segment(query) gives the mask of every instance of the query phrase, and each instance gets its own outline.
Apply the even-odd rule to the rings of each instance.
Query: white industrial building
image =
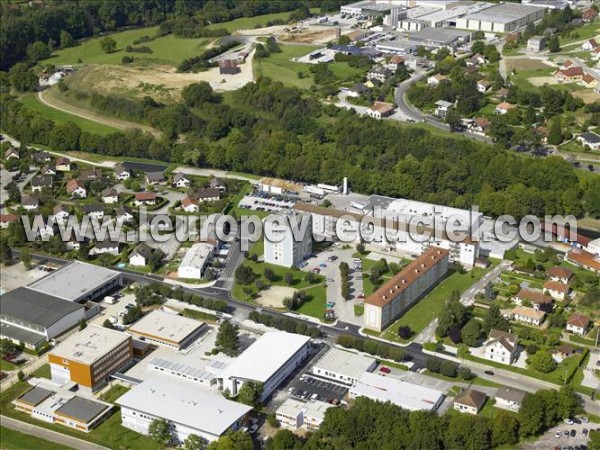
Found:
[[[281,215],[277,224],[268,220],[265,224],[264,245],[264,262],[280,266],[289,267],[296,265],[308,257],[312,251],[312,228],[311,217],[307,215],[295,214]],[[269,239],[271,233],[275,232],[276,240]],[[303,228],[302,229],[302,225],[307,225]]]
[[[95,300],[104,297],[106,293],[120,286],[122,279],[121,273],[92,264],[74,261],[59,269],[50,273],[42,278],[33,282],[27,286],[27,288],[44,294],[49,295],[73,302],[84,302],[88,300]]]
[[[187,251],[178,268],[178,278],[199,279],[203,278],[206,269],[214,254],[215,246],[213,243],[205,242],[201,242],[193,245]]]
[[[189,435],[194,434],[210,442],[216,440],[228,431],[241,428],[248,413],[253,409],[249,406],[228,400],[218,393],[213,393],[186,382],[168,380],[156,378],[147,380],[136,386],[116,401],[121,407],[122,425],[138,433],[147,434],[150,425],[153,420],[159,418],[169,421],[174,443],[181,444]]]
[[[177,349],[181,349],[185,347],[200,336],[206,328],[206,325],[200,321],[159,310],[154,310],[143,317],[126,330],[127,332],[139,339],[147,342]]]
[[[376,401],[384,402],[388,401],[402,408],[412,411],[421,410],[430,411],[434,411],[440,406],[444,399],[444,394],[436,390],[407,382],[387,376],[384,376],[369,372],[365,372],[360,379],[354,386],[350,388],[349,394],[350,398],[366,397]]]
[[[292,430],[303,429],[310,431],[317,430],[324,419],[325,413],[329,408],[334,407],[332,404],[319,401],[309,401],[305,402],[289,396],[276,411],[276,417],[282,427]]]
[[[318,376],[350,385],[354,385],[365,372],[371,372],[378,365],[376,360],[360,354],[336,348],[331,348],[312,368],[312,373]]]
[[[456,20],[456,28],[478,31],[507,33],[524,27],[529,23],[540,21],[547,10],[542,7],[525,5],[513,3],[503,3],[473,14],[467,15]]]
[[[263,389],[262,395],[259,401],[263,401],[294,371],[303,364],[309,353],[310,338],[301,335],[283,332],[266,332],[252,344],[225,369],[221,376],[221,386],[223,390],[227,389],[232,396],[236,396],[243,385],[248,382],[262,383]]]

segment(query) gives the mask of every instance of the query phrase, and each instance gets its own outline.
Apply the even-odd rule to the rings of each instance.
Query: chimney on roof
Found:
[[[383,300],[386,300],[387,298],[384,294],[382,297]]]
[[[417,267],[415,270],[415,273],[419,273],[419,269]]]
[[[393,294],[394,290],[392,289],[390,289],[390,294]]]

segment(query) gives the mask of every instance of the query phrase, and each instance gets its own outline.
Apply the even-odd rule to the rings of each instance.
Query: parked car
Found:
[[[583,437],[587,437],[588,435],[588,429],[584,428],[582,431],[582,433]]]
[[[494,376],[494,372],[490,370],[486,370],[485,372],[484,370],[484,373],[490,376]]]
[[[383,366],[381,367],[380,367],[379,371],[386,374],[388,374],[392,371],[387,367]]]
[[[563,421],[564,423],[568,425],[572,425],[574,424],[573,420],[569,418],[565,418]]]
[[[564,430],[563,436],[564,435],[565,437],[569,437],[570,433],[569,435],[569,430]]]
[[[561,431],[559,429],[557,432],[556,430],[555,436],[556,438],[560,438],[562,435]]]
[[[572,437],[575,437],[576,435],[576,430],[574,429],[572,429],[570,433],[571,438]]]
[[[327,266],[328,265],[324,263],[320,263],[319,266],[322,268],[326,268]]]

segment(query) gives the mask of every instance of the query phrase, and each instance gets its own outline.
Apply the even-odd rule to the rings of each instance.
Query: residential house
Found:
[[[506,102],[502,102],[496,106],[494,113],[498,115],[503,115],[508,113],[508,112],[517,108],[517,106]]]
[[[547,271],[550,280],[566,284],[569,282],[573,275],[572,271],[563,267],[555,266]]]
[[[566,261],[590,271],[600,274],[600,256],[586,251],[581,249],[575,249],[568,252],[565,257]]]
[[[112,241],[107,239],[103,241],[96,241],[94,247],[90,250],[89,254],[93,256],[104,254],[119,255],[119,241]]]
[[[55,206],[53,210],[53,214],[55,222],[63,222],[67,221],[70,215],[69,210],[67,206],[61,205],[60,204]]]
[[[552,356],[554,360],[558,363],[560,363],[565,359],[575,354],[575,350],[570,346],[566,344],[562,344],[564,345],[560,345],[553,353]]]
[[[448,111],[453,105],[453,103],[443,100],[439,100],[435,102],[436,107],[435,108],[435,115],[443,119],[445,119]]]
[[[118,202],[118,193],[116,189],[112,187],[111,187],[104,189],[101,194],[101,197],[104,203],[109,204],[113,204]]]
[[[394,112],[395,108],[394,104],[378,101],[376,101],[367,111],[367,115],[375,119],[379,120],[390,115]]]
[[[115,178],[122,181],[128,179],[131,177],[131,173],[129,169],[122,163],[117,163],[114,169]]]
[[[65,249],[68,251],[76,251],[80,250],[81,246],[81,241],[77,239],[76,235],[72,235],[70,239],[65,244]]]
[[[193,196],[197,201],[201,202],[205,202],[218,201],[220,198],[221,191],[218,189],[213,189],[210,188],[206,189],[201,189],[194,192]]]
[[[83,209],[84,214],[88,215],[91,218],[95,218],[99,220],[103,219],[105,212],[104,213],[104,208],[102,204],[92,204],[88,205],[84,205],[82,209]]]
[[[21,200],[21,206],[26,210],[33,210],[38,208],[39,206],[39,198],[36,196],[22,195]]]
[[[43,175],[47,175],[52,176],[56,175],[57,171],[55,167],[55,166],[49,164],[45,164],[40,171],[41,174]]]
[[[540,135],[542,144],[547,144],[548,134],[549,136],[549,131],[548,127],[539,125],[541,126],[537,126],[536,129],[537,133]]]
[[[567,69],[560,69],[553,74],[557,81],[562,83],[564,82],[568,83],[573,82],[577,82],[581,81],[584,74],[582,67],[578,66],[572,66]]]
[[[101,179],[102,177],[102,171],[99,169],[94,168],[92,169],[85,169],[80,171],[78,178],[81,182],[88,182],[97,181]]]
[[[213,177],[209,182],[209,187],[212,189],[218,189],[222,193],[226,192],[227,189],[225,181],[222,179],[217,177]]]
[[[576,139],[579,142],[584,146],[588,146],[592,150],[596,150],[600,149],[600,136],[594,132],[587,132],[579,135]]]
[[[532,52],[539,52],[545,48],[546,44],[546,37],[544,36],[532,36],[531,38],[527,40],[527,51]]]
[[[16,148],[12,147],[11,147],[6,150],[5,155],[4,155],[6,160],[11,159],[20,159],[19,151]]]
[[[129,265],[134,266],[140,267],[141,266],[146,266],[153,251],[151,247],[144,243],[139,243],[131,253],[129,257]]]
[[[31,179],[31,192],[39,192],[46,188],[52,188],[53,182],[52,176],[37,176]]]
[[[594,8],[590,8],[583,12],[581,17],[584,22],[590,22],[594,20],[598,15],[598,11]]]
[[[496,391],[495,398],[495,402],[494,406],[516,412],[519,411],[520,407],[522,406],[523,400],[526,394],[524,392],[510,388],[500,388]]]
[[[513,334],[494,329],[491,329],[488,338],[484,344],[485,352],[485,359],[509,365],[515,361],[518,355],[518,337]]]
[[[575,66],[575,65],[570,59],[566,59],[561,63],[560,68],[562,70],[566,70],[570,68]]]
[[[461,394],[456,397],[454,401],[454,409],[460,412],[469,413],[467,414],[477,415],[482,408],[486,401],[487,397],[485,393],[472,389],[467,389]]]
[[[553,302],[552,297],[549,296],[540,291],[524,288],[523,288],[513,297],[513,301],[517,304],[521,306],[525,305],[529,303],[532,305],[535,310],[542,310],[548,312],[552,310],[553,306]]]
[[[587,333],[589,324],[590,324],[591,320],[588,316],[576,312],[569,317],[567,321],[566,327],[567,331],[581,336],[585,335]]]
[[[502,100],[506,98],[509,94],[509,89],[504,87],[499,89],[498,89],[495,94],[495,97]]]
[[[506,314],[504,314],[506,318],[527,324],[531,325],[538,326],[542,323],[545,316],[545,314],[543,311],[528,307],[523,306],[519,306],[511,310]]]
[[[191,185],[191,181],[187,176],[180,172],[179,172],[174,175],[172,183],[173,187],[182,188],[187,188]]]
[[[547,280],[543,286],[543,293],[550,295],[554,299],[563,301],[569,295],[570,289],[568,285],[557,281]]]
[[[32,155],[32,159],[34,163],[38,165],[51,162],[53,160],[52,159],[51,155],[47,152],[37,152]]]
[[[484,93],[488,92],[491,88],[492,84],[490,81],[486,80],[481,80],[477,82],[477,88],[478,92],[486,94]]]
[[[87,194],[87,191],[85,187],[82,182],[77,179],[72,179],[67,183],[66,190],[69,195],[73,198],[86,198]]]
[[[479,72],[479,67],[475,65],[469,65],[471,66],[466,66],[464,70],[466,74],[471,75],[476,73]]]
[[[594,39],[588,39],[590,40],[586,40],[581,46],[581,49],[584,50],[589,51],[593,50],[599,46],[596,40]]]
[[[487,118],[481,117],[476,117],[473,121],[471,125],[471,131],[476,132],[474,133],[484,134],[488,131],[491,124],[489,120]]]
[[[163,171],[158,171],[160,172],[149,172],[147,173],[145,178],[145,182],[152,185],[161,184],[165,182],[165,177]]]
[[[388,62],[387,67],[391,70],[395,72],[396,72],[398,68],[402,65],[404,65],[406,61],[404,57],[397,55],[393,55]]]
[[[61,157],[57,159],[56,164],[56,170],[62,172],[71,171],[71,162],[69,158],[65,157]]]
[[[189,196],[187,196],[181,201],[181,205],[184,211],[190,213],[195,213],[199,211],[199,209],[198,202],[194,199]]]
[[[352,97],[355,98],[360,97],[360,95],[370,92],[370,90],[365,84],[361,83],[357,83],[352,87],[347,89],[346,92],[348,97]]]
[[[483,65],[487,63],[487,61],[484,56],[479,53],[476,53],[465,61],[467,66],[475,65],[476,66]]]
[[[600,46],[599,46],[591,52],[591,59],[596,60],[596,61],[600,59]]]
[[[135,194],[135,198],[134,203],[135,206],[148,205],[155,205],[157,196],[154,192],[140,192]]]
[[[119,206],[121,207],[116,208],[115,212],[116,214],[116,219],[118,222],[125,223],[133,221],[134,217],[133,212],[128,207],[124,206]]]
[[[0,214],[0,229],[5,229],[9,227],[10,223],[15,222],[19,220],[18,216],[17,216],[13,214]]]
[[[588,73],[585,73],[581,79],[581,83],[584,87],[589,88],[593,88],[597,86],[598,84],[598,80],[592,75]]]
[[[219,70],[220,75],[234,75],[239,73],[242,71],[238,65],[237,61],[233,60],[221,60],[218,62]]]
[[[592,240],[588,243],[586,247],[586,251],[593,254],[600,256],[600,238],[595,238],[597,239]]]
[[[367,79],[372,80],[376,80],[382,83],[389,79],[394,75],[393,71],[381,65],[377,65],[370,70],[367,74]]]
[[[444,75],[438,74],[431,76],[427,79],[427,84],[432,87],[436,87],[440,82],[448,80],[448,77]]]

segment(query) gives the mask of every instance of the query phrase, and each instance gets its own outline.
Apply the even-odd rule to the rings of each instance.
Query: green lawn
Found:
[[[324,316],[326,305],[326,288],[323,284],[303,290],[312,298],[304,304],[295,312],[317,318],[321,320]]]
[[[49,107],[39,102],[36,94],[25,94],[20,97],[21,102],[29,109],[43,114],[45,118],[52,119],[55,123],[60,124],[72,122],[79,126],[82,131],[103,135],[119,131],[118,129],[114,128],[89,120]]]
[[[574,31],[577,33],[578,37],[574,38],[564,38],[560,37],[559,40],[560,46],[562,47],[574,42],[588,39],[593,38],[600,34],[600,23],[597,21],[592,23],[576,29]]]
[[[130,390],[130,389],[124,386],[120,385],[114,385],[104,394],[102,395],[101,399],[106,402],[113,403],[119,398]]]
[[[267,22],[275,20],[284,20],[287,24],[291,12],[286,12],[269,14],[252,17],[245,17],[222,23],[215,23],[208,26],[211,29],[219,29],[223,28],[228,30],[230,33],[239,30],[245,30],[258,28],[266,26]],[[318,9],[313,8],[312,11],[318,11]]]
[[[158,29],[157,27],[134,29],[116,33],[110,35],[117,43],[117,51],[109,54],[104,53],[100,46],[100,38],[94,38],[83,41],[80,45],[56,51],[51,58],[42,62],[57,65],[73,65],[82,63],[87,64],[120,64],[122,57],[128,55],[133,57],[137,60],[144,60],[156,63],[176,65],[185,59],[199,55],[210,40],[206,38],[185,39],[169,35],[158,38],[152,41],[134,45],[133,41],[144,36],[153,37]],[[128,45],[135,47],[146,46],[152,49],[154,53],[128,53],[123,50]]]
[[[3,360],[5,359],[0,359],[0,370],[7,371],[17,370],[18,366],[14,364],[9,361]]]
[[[303,56],[321,47],[322,46],[300,45],[280,45],[281,53],[272,53],[269,57],[261,59],[254,58],[254,64],[253,68],[255,77],[264,76],[283,83],[287,85],[303,89],[309,89],[313,84],[313,78],[310,72],[310,65],[291,61],[292,58]],[[304,78],[299,78],[300,73],[304,74]]]
[[[554,68],[550,67],[538,69],[532,70],[521,70],[517,69],[517,73],[514,75],[510,74],[510,80],[514,83],[526,88],[531,89],[539,89],[529,82],[529,78],[551,76],[555,70]],[[553,85],[553,87],[557,87],[559,85]]]
[[[381,333],[382,337],[394,341],[400,341],[397,332],[399,326],[409,326],[415,334],[419,333],[422,329],[438,316],[444,304],[449,297],[452,291],[457,290],[461,292],[465,291],[488,271],[498,263],[494,262],[486,269],[474,268],[469,272],[461,273],[455,272],[450,275],[422,299],[413,306],[399,319]]]
[[[7,450],[29,450],[33,449],[56,450],[72,449],[68,447],[45,440],[32,435],[23,433],[4,427],[0,427],[1,443],[2,449]]]

